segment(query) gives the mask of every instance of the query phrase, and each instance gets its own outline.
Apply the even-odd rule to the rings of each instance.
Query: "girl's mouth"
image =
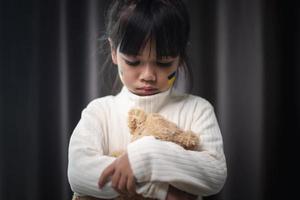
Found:
[[[142,88],[137,88],[137,94],[143,96],[151,95],[156,94],[158,93],[158,89],[151,87],[140,87]]]

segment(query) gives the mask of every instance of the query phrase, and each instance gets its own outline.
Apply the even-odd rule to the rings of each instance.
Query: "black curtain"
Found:
[[[206,98],[214,105],[224,140],[224,146],[228,167],[228,178],[222,192],[205,199],[243,200],[288,199],[297,191],[290,180],[294,178],[297,169],[294,164],[297,158],[294,142],[300,127],[300,75],[299,8],[294,0],[252,0],[186,0],[191,18],[192,30],[189,51],[194,77],[194,86],[192,93]],[[92,99],[109,94],[109,90],[101,84],[101,71],[104,58],[99,52],[99,39],[103,34],[104,29],[103,24],[104,10],[108,7],[109,0],[81,0],[77,1],[61,0],[44,1],[32,0],[0,0],[0,7],[0,175],[0,199],[10,200],[25,199],[32,200],[45,199],[71,199],[71,193],[67,178],[67,154],[69,138],[80,117],[81,111]]]

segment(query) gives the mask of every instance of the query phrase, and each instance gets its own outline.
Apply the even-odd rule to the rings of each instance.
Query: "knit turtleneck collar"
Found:
[[[120,104],[122,108],[120,109],[125,109],[127,113],[127,111],[132,108],[139,108],[145,111],[145,112],[149,112],[153,113],[155,112],[159,112],[161,108],[165,102],[169,97],[172,89],[170,89],[164,92],[159,93],[154,95],[146,96],[139,96],[131,92],[124,86],[121,91],[117,96],[117,100],[119,105]]]

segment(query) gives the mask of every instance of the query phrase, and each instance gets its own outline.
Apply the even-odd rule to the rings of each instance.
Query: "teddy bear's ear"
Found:
[[[146,120],[147,116],[147,115],[143,110],[137,109],[131,109],[128,113],[128,126],[130,130],[131,134],[133,134],[137,127],[138,127]]]

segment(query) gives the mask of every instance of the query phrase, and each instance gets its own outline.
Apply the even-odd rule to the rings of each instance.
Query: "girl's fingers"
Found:
[[[123,192],[127,192],[126,183],[127,185],[127,176],[121,176],[119,180],[118,186],[118,190]]]
[[[115,169],[114,164],[113,162],[112,164],[107,167],[102,173],[99,179],[98,183],[98,187],[101,189],[107,182],[109,177],[114,174]]]
[[[112,187],[117,190],[118,190],[118,187],[119,181],[121,177],[121,173],[117,171],[113,174],[111,181],[112,181]]]
[[[130,176],[127,180],[127,186],[126,184],[127,190],[128,191],[131,193],[136,193],[135,182],[135,180],[133,176]]]

